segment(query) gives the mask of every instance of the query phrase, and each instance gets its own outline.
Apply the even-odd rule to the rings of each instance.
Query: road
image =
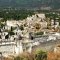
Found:
[[[42,50],[51,51],[53,51],[54,47],[58,44],[60,44],[60,40],[54,40],[56,41],[53,40],[51,41],[40,43],[40,45],[38,46],[34,46],[33,48],[34,50],[38,48]]]

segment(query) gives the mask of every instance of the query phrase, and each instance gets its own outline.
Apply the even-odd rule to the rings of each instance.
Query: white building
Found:
[[[51,36],[48,37],[47,41],[52,40],[56,40],[56,36],[51,35]]]

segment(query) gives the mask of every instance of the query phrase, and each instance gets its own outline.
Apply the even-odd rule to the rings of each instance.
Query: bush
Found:
[[[37,32],[37,33],[34,34],[36,35],[43,35],[45,33],[41,32]]]
[[[15,33],[11,31],[7,32],[10,34],[8,35],[15,35]]]
[[[0,26],[2,29],[5,25],[1,23],[0,22]]]
[[[44,51],[40,50],[36,52],[35,56],[35,60],[47,60],[47,53]]]
[[[22,24],[20,27],[21,30],[24,30],[24,28]]]

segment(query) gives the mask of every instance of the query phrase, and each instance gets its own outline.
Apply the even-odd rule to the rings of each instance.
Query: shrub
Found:
[[[37,33],[34,34],[36,35],[43,35],[45,33],[41,32],[37,32]]]
[[[22,24],[20,27],[21,30],[24,30],[24,28]]]
[[[8,35],[15,35],[15,33],[11,31],[7,32],[10,34]]]
[[[36,52],[35,56],[35,60],[47,60],[47,53],[44,51],[40,50]]]

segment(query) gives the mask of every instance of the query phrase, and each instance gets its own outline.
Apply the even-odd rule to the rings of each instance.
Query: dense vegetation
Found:
[[[46,18],[49,18],[51,19],[49,20],[54,19],[55,22],[56,20],[60,22],[60,12],[56,11],[52,11],[42,10],[28,10],[24,9],[26,10],[22,9],[18,9],[12,8],[14,9],[10,8],[3,8],[5,9],[0,9],[0,18],[4,18],[0,21],[12,20],[10,19],[17,20],[21,20],[25,19],[29,16],[31,16],[35,14],[36,12],[41,13],[45,13]],[[3,26],[1,23],[0,24]],[[46,20],[47,20],[48,19],[46,19]],[[60,23],[59,22],[59,24],[60,24]]]
[[[35,13],[31,10],[16,10],[12,9],[14,10],[8,9],[6,10],[1,10],[0,13],[0,18],[3,18],[3,20],[11,20],[12,19],[17,20],[21,20],[27,18],[27,16],[30,16],[34,14]]]
[[[50,22],[52,18],[53,19],[55,24],[55,21],[58,21],[60,26],[60,13],[50,12],[45,14],[46,18],[50,18]]]

